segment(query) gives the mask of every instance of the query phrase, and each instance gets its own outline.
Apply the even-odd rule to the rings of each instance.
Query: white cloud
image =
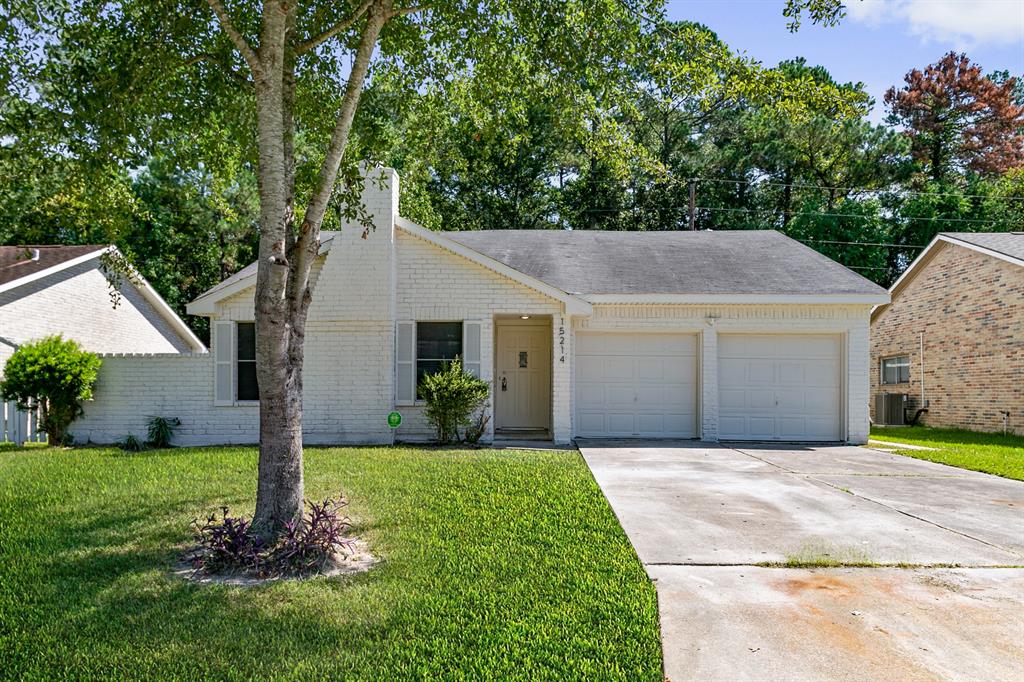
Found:
[[[952,42],[960,49],[983,43],[992,44],[1024,44],[1024,0],[846,0],[848,19],[872,25],[887,23],[905,23],[909,33],[927,42]]]

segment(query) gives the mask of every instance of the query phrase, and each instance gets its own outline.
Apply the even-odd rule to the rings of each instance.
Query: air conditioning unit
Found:
[[[905,409],[907,406],[908,396],[905,394],[893,393],[877,393],[875,397],[875,423],[881,425],[898,426],[905,425]]]

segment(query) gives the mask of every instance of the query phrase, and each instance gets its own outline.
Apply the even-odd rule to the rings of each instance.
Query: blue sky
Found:
[[[1004,68],[1017,75],[1024,74],[1024,0],[846,0],[848,15],[838,26],[825,29],[805,21],[798,33],[789,33],[782,12],[785,0],[667,0],[668,18],[699,21],[715,31],[731,48],[769,65],[797,56],[806,57],[809,63],[825,66],[839,82],[862,81],[877,102],[870,118],[877,122],[884,118],[883,93],[892,85],[901,84],[907,71],[936,61],[949,50],[964,51],[987,72]]]

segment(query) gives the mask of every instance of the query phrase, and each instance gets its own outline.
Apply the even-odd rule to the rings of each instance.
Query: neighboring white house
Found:
[[[61,334],[80,343],[84,349],[98,353],[175,353],[206,352],[203,344],[145,280],[138,276],[122,280],[118,288],[119,300],[115,309],[111,297],[112,290],[102,266],[101,256],[114,247],[88,245],[84,246],[0,246],[0,376],[5,362],[20,344],[54,334]]]
[[[492,417],[485,439],[535,437],[563,443],[577,437],[678,438],[865,442],[868,436],[869,313],[874,305],[889,301],[888,292],[803,245],[772,231],[676,232],[524,231],[432,232],[398,216],[398,178],[392,170],[379,168],[365,186],[364,201],[376,226],[364,239],[356,226],[323,235],[306,335],[304,417],[307,443],[386,443],[430,437],[416,395],[417,378],[455,356],[492,386]],[[181,418],[177,441],[183,444],[252,443],[258,440],[258,397],[254,359],[254,263],[190,303],[188,312],[211,318],[213,352],[206,356],[106,357],[94,400],[71,429],[80,441],[108,442],[143,430],[146,414]],[[403,426],[392,432],[386,418],[393,409],[404,415]]]

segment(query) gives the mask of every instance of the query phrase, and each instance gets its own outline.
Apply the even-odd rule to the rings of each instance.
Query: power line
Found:
[[[838,245],[853,245],[870,246],[894,248],[907,249],[911,248],[918,249],[923,249],[928,247],[920,245],[883,243],[875,242],[844,241],[828,240],[806,239],[801,239],[794,237],[790,237],[797,240],[797,241]]]
[[[763,185],[804,189],[816,189],[828,191],[836,191],[866,193],[878,193],[888,191],[903,195],[938,197],[952,196],[953,197],[987,199],[1001,201],[1024,201],[1024,197],[1001,197],[988,195],[970,194],[964,194],[953,192],[926,192],[907,190],[887,190],[882,188],[872,189],[867,188],[830,186],[796,182],[788,183],[760,179],[745,181],[720,178],[698,177],[687,178],[694,181],[746,185]]]
[[[889,218],[865,214],[828,212],[784,211],[764,209],[763,212],[775,215],[850,218],[872,219],[879,218],[883,220],[902,221],[908,221],[912,220],[964,224],[982,224],[991,225],[1001,221],[994,219],[976,219],[921,216],[894,216]],[[680,211],[689,211],[691,206],[654,206],[636,206],[620,208],[589,208],[583,209],[582,213],[617,213],[633,211],[641,208],[651,211],[667,210]],[[725,207],[693,206],[694,210],[701,210],[714,212],[743,213],[757,212],[763,210],[749,207]]]

